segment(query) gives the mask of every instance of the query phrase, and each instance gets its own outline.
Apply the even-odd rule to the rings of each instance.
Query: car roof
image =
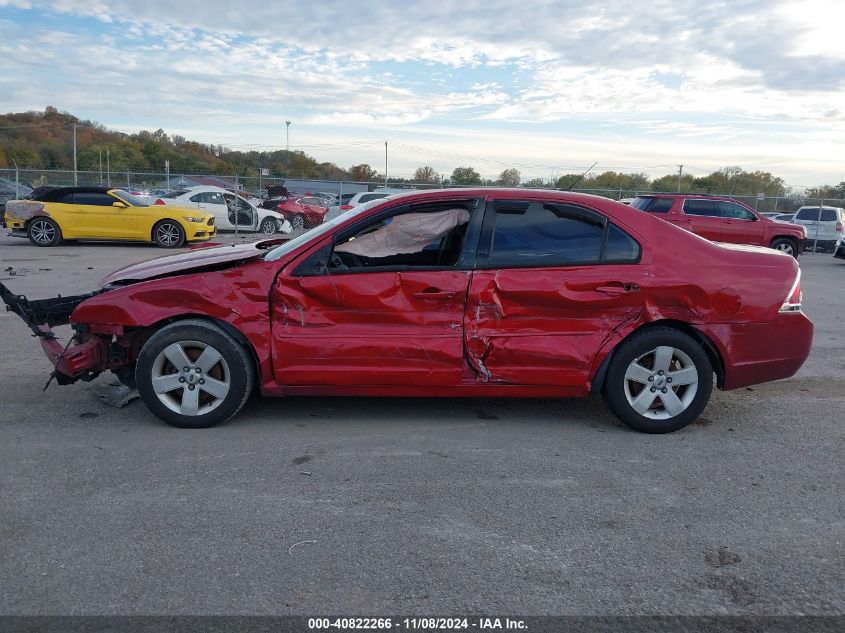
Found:
[[[66,187],[60,187],[54,188],[39,194],[34,199],[38,201],[54,201],[70,193],[107,193],[116,189],[115,187],[93,186],[70,186]]]

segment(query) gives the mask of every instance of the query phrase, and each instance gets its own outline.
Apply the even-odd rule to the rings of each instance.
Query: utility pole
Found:
[[[681,180],[683,167],[683,163],[679,165],[678,178],[678,183],[677,192],[680,193],[681,189]]]
[[[18,166],[14,157],[10,157],[15,167],[15,182],[16,188],[15,195],[15,199],[19,199],[19,171]]]
[[[77,157],[77,137],[76,135],[77,125],[73,125],[73,159],[74,181],[74,185],[78,185]]]
[[[291,124],[291,120],[286,120],[286,146],[285,161],[286,167],[285,174],[287,177],[290,166],[289,153],[289,129]]]
[[[388,143],[389,142],[385,141],[385,177],[384,175],[385,188],[387,188],[388,182]]]
[[[106,154],[107,162],[106,160],[107,168],[107,186],[110,186],[110,162],[109,164],[110,152],[108,145],[106,148]]]

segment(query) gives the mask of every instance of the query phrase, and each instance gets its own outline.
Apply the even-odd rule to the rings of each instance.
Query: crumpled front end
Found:
[[[69,342],[64,346],[59,342],[51,327],[70,324],[70,314],[84,301],[103,291],[99,291],[66,297],[59,296],[51,299],[31,300],[22,295],[16,295],[0,282],[0,297],[6,305],[6,309],[20,316],[40,341],[42,348],[54,367],[51,379],[55,378],[59,384],[69,384],[78,380],[91,380],[108,367],[108,341],[87,331],[82,327],[78,328]]]

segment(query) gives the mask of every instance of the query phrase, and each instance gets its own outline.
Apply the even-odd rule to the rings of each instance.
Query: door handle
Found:
[[[445,300],[452,299],[455,295],[455,293],[451,291],[428,290],[426,291],[416,292],[412,294],[416,298],[424,300]]]
[[[635,284],[621,284],[619,285],[608,285],[596,287],[595,291],[610,295],[620,295],[632,292],[635,292],[639,290],[639,286]]]

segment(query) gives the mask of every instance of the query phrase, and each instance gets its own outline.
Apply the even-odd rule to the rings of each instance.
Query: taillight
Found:
[[[345,211],[354,208],[352,205],[341,205],[339,209]]]
[[[843,227],[843,223],[841,222],[837,222],[835,229],[836,232],[845,232],[845,227]]]
[[[165,205],[165,202],[161,199],[159,198],[158,197],[154,203],[154,205]]]
[[[801,312],[802,294],[800,287],[800,270],[799,270],[794,283],[790,291],[788,296],[780,308],[779,312],[783,313],[788,312]]]

